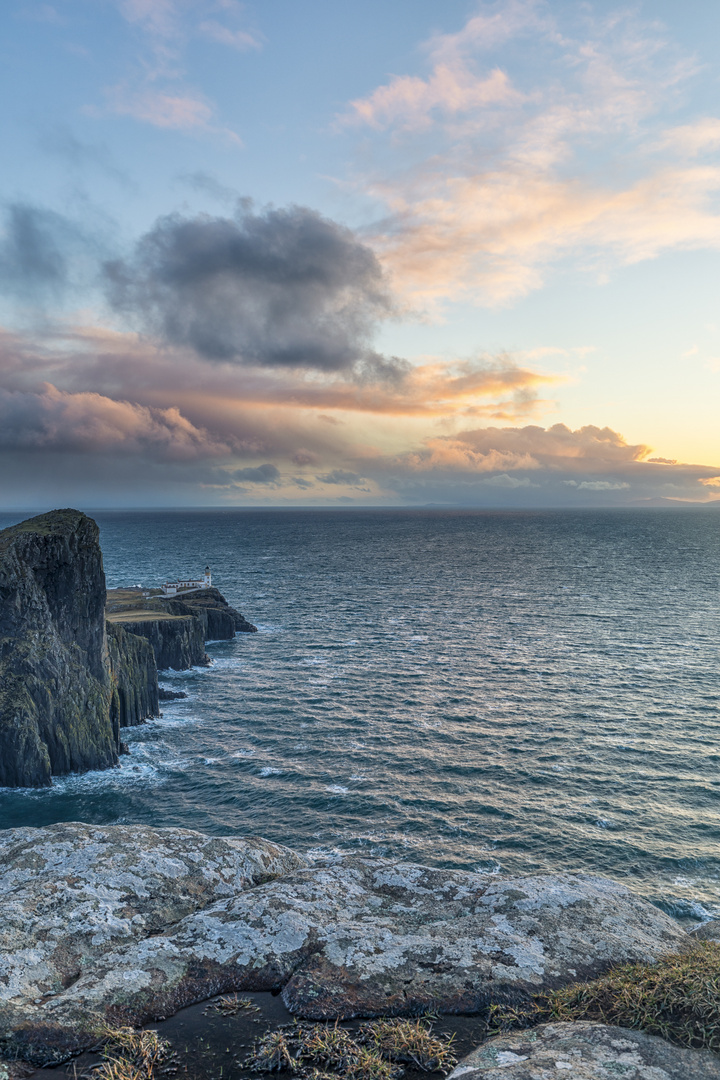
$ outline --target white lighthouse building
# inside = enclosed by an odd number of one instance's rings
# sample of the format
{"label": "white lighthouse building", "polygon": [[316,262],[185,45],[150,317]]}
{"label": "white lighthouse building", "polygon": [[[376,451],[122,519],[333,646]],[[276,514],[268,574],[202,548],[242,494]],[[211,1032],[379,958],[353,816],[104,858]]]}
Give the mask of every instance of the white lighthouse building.
{"label": "white lighthouse building", "polygon": [[162,587],[163,594],[169,596],[178,594],[187,591],[193,591],[211,588],[212,582],[212,574],[209,566],[206,566],[205,570],[201,578],[197,579],[186,579],[169,582],[165,582]]}

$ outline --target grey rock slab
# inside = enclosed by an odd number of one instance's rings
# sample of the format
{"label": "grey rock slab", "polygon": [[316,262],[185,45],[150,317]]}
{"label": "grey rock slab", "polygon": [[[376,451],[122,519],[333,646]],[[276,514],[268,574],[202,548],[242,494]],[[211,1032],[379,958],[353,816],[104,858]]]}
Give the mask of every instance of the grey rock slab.
{"label": "grey rock slab", "polygon": [[282,989],[285,1003],[294,1014],[313,1019],[411,1013],[425,1008],[447,1013],[478,1013],[491,1001],[520,999],[535,991],[590,977],[623,960],[651,961],[688,946],[688,936],[672,919],[619,884],[598,877],[550,874],[504,878],[393,862],[358,858],[294,871],[245,891],[233,891],[183,918],[163,932],[132,941],[118,937],[84,963],[80,975],[62,993],[43,1002],[9,1002],[5,1026],[13,1029],[12,1051],[35,1061],[49,1048],[87,1045],[87,1027],[98,1020],[138,1023],[172,1014],[179,1008],[223,991]]}
{"label": "grey rock slab", "polygon": [[720,918],[714,918],[691,929],[690,934],[692,939],[720,942]]}
{"label": "grey rock slab", "polygon": [[560,1080],[564,1076],[570,1080],[706,1080],[720,1080],[720,1059],[710,1052],[677,1047],[658,1037],[634,1030],[583,1021],[546,1024],[532,1029],[499,1036],[484,1043],[459,1063],[447,1080]]}
{"label": "grey rock slab", "polygon": [[72,823],[0,831],[0,1023],[4,1004],[21,1006],[63,991],[107,953],[162,933],[190,914],[303,865],[303,860],[290,850],[258,838],[222,839],[179,828],[158,829],[140,826],[96,826]]}

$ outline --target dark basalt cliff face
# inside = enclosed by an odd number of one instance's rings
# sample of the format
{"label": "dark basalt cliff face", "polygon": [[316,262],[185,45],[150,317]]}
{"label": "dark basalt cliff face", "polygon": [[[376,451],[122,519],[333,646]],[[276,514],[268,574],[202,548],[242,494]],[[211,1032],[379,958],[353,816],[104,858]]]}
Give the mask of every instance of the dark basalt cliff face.
{"label": "dark basalt cliff face", "polygon": [[183,594],[179,597],[168,597],[158,593],[149,596],[138,590],[120,589],[109,591],[107,607],[108,626],[120,626],[134,635],[140,635],[149,641],[154,652],[157,668],[181,670],[211,663],[204,650],[205,642],[213,640],[231,640],[237,632],[256,632],[257,628],[247,621],[243,615],[230,606],[218,589],[211,588]]}
{"label": "dark basalt cliff face", "polygon": [[253,632],[256,628],[231,607],[217,589],[203,590],[176,598],[144,595],[140,590],[115,590],[107,595],[96,523],[76,510],[56,510],[0,532],[0,786],[46,786],[55,775],[110,767],[118,764],[119,730],[159,714],[158,668],[182,669],[211,663],[204,650],[205,640],[232,639],[237,631]]}
{"label": "dark basalt cliff face", "polygon": [[105,581],[96,523],[74,509],[47,513],[0,532],[0,786],[42,786],[50,784],[52,775],[114,766],[118,760],[118,730],[111,717],[112,682],[108,663],[104,611]]}
{"label": "dark basalt cliff face", "polygon": [[157,614],[153,617],[139,612],[137,619],[133,619],[131,611],[126,618],[122,618],[121,623],[115,623],[131,634],[140,636],[147,640],[153,651],[157,669],[169,669],[184,670],[193,666],[207,666],[211,662],[205,651],[205,638],[201,621],[192,615]]}
{"label": "dark basalt cliff face", "polygon": [[205,641],[220,640],[231,640],[237,632],[257,633],[257,628],[235,609],[229,605],[224,596],[215,587],[185,594],[179,599],[170,599],[162,601],[166,610],[175,614],[192,614],[202,622]]}
{"label": "dark basalt cliff face", "polygon": [[159,715],[159,698],[157,669],[154,652],[151,644],[146,638],[132,633],[120,625],[108,622],[107,628],[108,653],[114,685],[111,712],[113,722],[120,727],[135,726],[150,717]]}

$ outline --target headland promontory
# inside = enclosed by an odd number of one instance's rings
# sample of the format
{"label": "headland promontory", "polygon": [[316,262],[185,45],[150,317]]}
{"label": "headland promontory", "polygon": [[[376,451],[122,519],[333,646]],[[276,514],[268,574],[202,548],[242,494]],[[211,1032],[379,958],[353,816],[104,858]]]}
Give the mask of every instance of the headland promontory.
{"label": "headland promontory", "polygon": [[65,508],[42,515],[0,531],[0,786],[31,787],[50,785],[53,776],[116,766],[123,747],[119,731],[159,713],[158,670],[208,664],[205,641],[232,638],[237,633],[256,630],[214,587],[183,591],[182,595],[165,596],[162,590],[117,589],[107,593],[97,524],[81,512]]}

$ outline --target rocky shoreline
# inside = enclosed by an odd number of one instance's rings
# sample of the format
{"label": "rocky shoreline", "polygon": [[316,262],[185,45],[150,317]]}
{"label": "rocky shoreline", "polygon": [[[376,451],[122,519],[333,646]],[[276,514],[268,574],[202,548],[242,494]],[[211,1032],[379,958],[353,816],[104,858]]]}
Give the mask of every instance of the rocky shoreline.
{"label": "rocky shoreline", "polygon": [[[103,1024],[138,1026],[171,1016],[183,1008],[230,990],[278,992],[292,1016],[316,1021],[426,1013],[485,1015],[492,1004],[525,1002],[535,992],[585,980],[629,960],[651,963],[692,948],[694,938],[670,917],[613,881],[588,875],[556,874],[506,876],[437,869],[410,863],[357,857],[311,861],[296,852],[260,838],[218,838],[183,829],[67,824],[0,832],[0,1059],[55,1065],[96,1044]],[[659,1042],[668,1061],[691,1053],[699,1071],[666,1075],[720,1077],[720,1061],[710,1054],[673,1048],[656,1037],[572,1024],[550,1025],[485,1043],[453,1076],[497,1076],[536,1077],[544,1073],[509,1069],[573,1046],[591,1056],[614,1037],[623,1054],[636,1054],[655,1069]],[[621,1075],[663,1078],[665,1073],[638,1071]],[[602,1077],[611,1073],[579,1071],[572,1075]]]}
{"label": "rocky shoreline", "polygon": [[98,527],[94,521],[76,510],[59,510],[30,519],[0,533],[0,787],[37,787],[50,785],[53,776],[116,766],[123,747],[120,730],[159,714],[158,670],[210,664],[204,647],[207,640],[232,639],[237,632],[253,632],[257,629],[229,605],[218,589],[210,588],[172,598],[136,589],[106,591]]}

